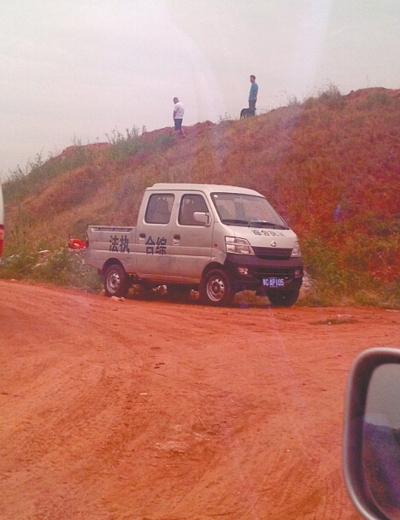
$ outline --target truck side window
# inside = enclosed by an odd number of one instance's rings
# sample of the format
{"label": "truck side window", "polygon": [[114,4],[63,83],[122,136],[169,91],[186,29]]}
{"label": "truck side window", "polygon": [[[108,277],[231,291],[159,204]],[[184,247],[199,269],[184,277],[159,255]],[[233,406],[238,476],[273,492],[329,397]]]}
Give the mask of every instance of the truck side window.
{"label": "truck side window", "polygon": [[174,200],[174,194],[154,194],[150,196],[146,211],[145,218],[146,223],[162,224],[167,224],[169,223]]}
{"label": "truck side window", "polygon": [[194,212],[204,212],[208,213],[208,209],[203,197],[200,195],[192,194],[190,195],[185,195],[182,197],[179,214],[178,221],[180,225],[203,226],[203,223],[197,222],[194,218]]}

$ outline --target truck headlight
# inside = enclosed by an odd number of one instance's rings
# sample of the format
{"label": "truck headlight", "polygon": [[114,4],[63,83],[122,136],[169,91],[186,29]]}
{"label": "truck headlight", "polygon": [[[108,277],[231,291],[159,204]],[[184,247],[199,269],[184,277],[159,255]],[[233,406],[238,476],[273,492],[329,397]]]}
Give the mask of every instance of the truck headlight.
{"label": "truck headlight", "polygon": [[229,253],[247,255],[254,255],[254,252],[248,240],[243,238],[229,237],[225,237],[226,248],[226,252]]}
{"label": "truck headlight", "polygon": [[291,257],[299,257],[301,256],[301,252],[299,242],[297,241],[295,241],[293,245],[292,254],[291,252]]}

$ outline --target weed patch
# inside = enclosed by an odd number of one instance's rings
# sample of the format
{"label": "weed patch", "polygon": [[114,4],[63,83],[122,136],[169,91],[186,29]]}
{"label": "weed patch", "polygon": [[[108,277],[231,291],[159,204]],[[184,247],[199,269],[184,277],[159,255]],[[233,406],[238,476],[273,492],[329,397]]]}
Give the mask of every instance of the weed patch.
{"label": "weed patch", "polygon": [[84,259],[84,251],[70,250],[67,248],[62,248],[54,251],[44,250],[37,252],[27,252],[10,256],[1,260],[0,265],[0,278],[11,279],[24,279],[52,284],[65,287],[71,287],[81,289],[90,292],[99,292],[103,286],[100,278],[94,270],[86,265]]}

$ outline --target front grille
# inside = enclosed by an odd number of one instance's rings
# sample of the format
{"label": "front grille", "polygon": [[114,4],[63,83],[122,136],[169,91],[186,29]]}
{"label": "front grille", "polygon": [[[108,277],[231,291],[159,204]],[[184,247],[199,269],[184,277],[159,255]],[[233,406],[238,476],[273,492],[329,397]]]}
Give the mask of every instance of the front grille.
{"label": "front grille", "polygon": [[291,257],[292,249],[284,248],[259,247],[253,247],[254,252],[257,257],[261,259],[276,260],[287,260]]}

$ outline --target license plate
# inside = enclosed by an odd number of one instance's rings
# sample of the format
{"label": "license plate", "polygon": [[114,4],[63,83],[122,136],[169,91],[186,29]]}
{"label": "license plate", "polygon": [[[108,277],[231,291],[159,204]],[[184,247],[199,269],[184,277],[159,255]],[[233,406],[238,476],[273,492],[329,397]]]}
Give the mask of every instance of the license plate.
{"label": "license plate", "polygon": [[284,279],[282,278],[271,277],[269,278],[263,278],[263,285],[267,287],[284,287]]}

